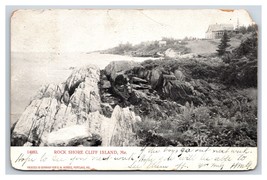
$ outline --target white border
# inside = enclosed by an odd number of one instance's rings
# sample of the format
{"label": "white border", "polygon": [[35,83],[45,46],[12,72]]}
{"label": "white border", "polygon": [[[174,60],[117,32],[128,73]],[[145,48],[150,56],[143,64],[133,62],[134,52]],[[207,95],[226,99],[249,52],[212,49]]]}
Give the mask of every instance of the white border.
{"label": "white border", "polygon": [[[84,0],[72,0],[74,1],[67,0],[63,1],[63,0],[38,0],[0,0],[0,13],[1,17],[0,22],[2,28],[0,28],[1,40],[1,49],[0,74],[0,81],[2,85],[5,84],[6,67],[5,66],[5,38],[6,38],[4,25],[5,23],[5,6],[8,5],[59,5],[90,5],[121,6],[128,6],[132,5],[139,6],[155,6],[162,5],[166,6],[179,5],[202,5],[200,6],[209,5],[224,5],[228,6],[235,5],[262,5],[262,22],[266,22],[267,13],[267,8],[266,1],[262,0],[244,0],[240,1],[224,0],[201,0],[203,1],[195,0],[188,0],[179,2],[172,0],[154,0],[148,1],[140,0],[130,1],[126,2],[122,0],[108,1],[110,0],[97,0],[88,2]],[[266,133],[266,122],[263,117],[266,117],[266,112],[262,111],[262,153],[262,174],[255,176],[248,176],[247,174],[239,178],[245,179],[248,178],[266,178],[266,170],[267,168],[265,160],[267,155],[264,152],[267,150],[265,141]],[[1,117],[1,126],[0,124],[2,134],[1,138],[2,146],[6,140],[2,133],[5,132],[5,114],[6,110],[5,105],[5,88],[1,88],[1,106],[0,111]],[[266,39],[266,24],[262,23],[262,52],[263,50],[262,59],[262,82],[263,82],[266,76],[266,58],[266,41],[263,40]],[[2,163],[0,163],[1,179],[8,179],[14,177],[5,175],[5,157],[9,155],[1,151],[0,156]],[[262,102],[262,107],[266,107],[267,98],[264,94],[267,90],[265,84],[262,83]],[[197,173],[190,172],[188,173],[170,173],[167,175],[185,175],[192,174],[186,177],[198,178],[202,177],[198,172],[198,177],[193,175]],[[220,178],[224,179],[229,177],[221,176],[221,174],[218,176],[214,175],[206,176],[205,174],[205,179],[209,179]],[[150,179],[158,178],[162,179],[163,177],[157,173],[149,177]],[[121,178],[125,179],[124,175],[129,174],[127,172],[123,172],[118,176],[114,178]],[[23,176],[23,178],[32,178],[37,179],[36,174],[31,176]],[[178,178],[175,176],[168,176],[168,178]],[[230,177],[237,178],[237,175],[231,175]],[[91,175],[99,175],[99,173],[91,173]],[[79,178],[90,178],[85,176],[78,177]],[[92,178],[100,178],[100,176],[96,177],[89,177]],[[68,175],[69,179],[74,177]],[[110,178],[104,175],[103,178]],[[162,175],[167,173],[161,172]],[[111,174],[119,174],[117,173],[108,173]],[[142,174],[146,174],[148,173],[143,172]],[[65,177],[57,177],[60,178],[67,178]],[[131,172],[130,175],[134,175]],[[139,175],[141,173],[135,173]],[[143,175],[143,177],[148,177]]]}

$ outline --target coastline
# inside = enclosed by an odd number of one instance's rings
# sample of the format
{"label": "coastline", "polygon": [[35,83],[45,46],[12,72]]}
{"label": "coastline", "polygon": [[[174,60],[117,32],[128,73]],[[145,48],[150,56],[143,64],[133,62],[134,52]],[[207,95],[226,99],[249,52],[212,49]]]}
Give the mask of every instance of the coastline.
{"label": "coastline", "polygon": [[83,52],[61,53],[32,52],[31,53],[12,52],[11,55],[11,119],[10,125],[12,126],[18,119],[27,106],[32,98],[42,86],[51,83],[60,83],[64,81],[70,74],[75,67],[81,67],[88,64],[92,64],[97,65],[100,69],[104,69],[110,62],[123,60],[128,61],[142,62],[148,59],[155,59],[148,57],[135,57],[119,55],[109,54],[102,54],[98,52]]}

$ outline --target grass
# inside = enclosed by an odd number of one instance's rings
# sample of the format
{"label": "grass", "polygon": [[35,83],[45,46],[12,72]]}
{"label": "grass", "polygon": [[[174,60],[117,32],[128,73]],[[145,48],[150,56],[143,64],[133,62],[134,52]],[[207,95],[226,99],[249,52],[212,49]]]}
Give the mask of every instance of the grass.
{"label": "grass", "polygon": [[[150,118],[146,118],[138,124],[139,130],[144,134],[149,133],[156,137],[157,136],[162,137],[163,140],[172,144],[176,144],[178,146],[210,146],[214,147],[233,146],[243,147],[250,146],[257,146],[257,124],[255,119],[254,122],[248,121],[246,120],[254,117],[253,115],[249,116],[244,114],[241,116],[247,116],[249,117],[244,118],[240,121],[232,117],[228,118],[224,118],[219,115],[211,116],[211,112],[209,107],[204,106],[196,107],[192,104],[187,103],[184,107],[184,111],[175,118],[171,118],[164,120],[158,121],[155,119]],[[141,142],[145,145],[151,143],[151,139],[145,136],[146,137],[138,136],[141,137]]]}

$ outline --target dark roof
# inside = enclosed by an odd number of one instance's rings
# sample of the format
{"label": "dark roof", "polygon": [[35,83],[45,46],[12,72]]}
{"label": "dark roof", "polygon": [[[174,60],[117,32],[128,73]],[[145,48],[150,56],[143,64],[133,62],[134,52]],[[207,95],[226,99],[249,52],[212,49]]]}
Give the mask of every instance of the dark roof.
{"label": "dark roof", "polygon": [[231,24],[213,24],[211,25],[210,25],[207,31],[207,32],[212,31],[222,31],[226,30],[230,31],[234,30],[234,26]]}

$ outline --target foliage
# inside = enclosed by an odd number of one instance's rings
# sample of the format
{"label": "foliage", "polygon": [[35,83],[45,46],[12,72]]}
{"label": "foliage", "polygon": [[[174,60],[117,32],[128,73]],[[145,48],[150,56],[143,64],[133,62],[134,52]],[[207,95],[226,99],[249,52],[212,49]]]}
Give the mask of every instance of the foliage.
{"label": "foliage", "polygon": [[[158,120],[157,117],[152,117],[148,120],[139,124],[144,134],[151,133],[155,139],[161,139],[160,144],[164,144],[180,146],[257,146],[257,90],[253,88],[245,89],[237,88],[240,83],[246,84],[252,82],[256,84],[257,80],[250,80],[250,75],[254,74],[252,64],[246,64],[253,62],[246,59],[247,62],[237,63],[236,73],[243,71],[241,74],[236,75],[247,80],[235,78],[236,83],[230,83],[228,88],[224,89],[220,89],[224,86],[217,83],[226,82],[221,80],[221,76],[226,76],[231,77],[231,73],[235,72],[231,68],[228,64],[219,64],[215,65],[204,62],[202,57],[202,60],[194,59],[189,59],[177,60],[173,59],[157,60],[151,60],[143,62],[142,65],[147,69],[162,69],[166,71],[173,71],[178,68],[187,76],[186,81],[190,82],[194,87],[195,97],[204,97],[205,100],[211,99],[211,101],[204,101],[207,103],[196,107],[193,103],[187,103],[181,108],[181,112],[176,117],[172,117],[162,120]],[[150,145],[152,138],[149,134],[147,139],[143,134],[142,139],[142,145]],[[219,89],[214,91],[211,87],[211,82],[218,84]],[[152,145],[159,146],[154,140]],[[148,121],[153,122],[153,125],[149,125]],[[193,82],[199,82],[195,86]],[[249,70],[245,68],[250,67]],[[252,86],[247,84],[248,87]],[[237,90],[234,87],[239,89]]]}
{"label": "foliage", "polygon": [[245,26],[241,26],[236,29],[239,33],[244,34],[248,33],[247,32],[247,28]]}
{"label": "foliage", "polygon": [[223,67],[222,76],[222,81],[226,83],[226,84],[245,87],[257,87],[257,60],[258,40],[257,35],[256,33],[252,33],[245,39],[241,42],[240,46],[235,49],[231,55],[229,55],[227,63],[229,63]]}
{"label": "foliage", "polygon": [[113,54],[124,54],[126,52],[134,50],[133,49],[133,45],[129,43],[124,43],[126,44],[118,44],[120,45],[112,49],[106,51],[112,51]]}
{"label": "foliage", "polygon": [[240,33],[243,34],[245,34],[253,32],[257,32],[258,30],[258,28],[256,24],[252,24],[247,27],[245,26],[241,26],[235,29]]}
{"label": "foliage", "polygon": [[159,41],[142,42],[142,43],[135,45],[133,45],[129,43],[124,44],[120,44],[119,46],[103,51],[105,53],[117,54],[124,55],[129,55],[137,57],[159,57],[163,55],[166,50],[170,48],[177,52],[179,52],[182,54],[190,53],[190,49],[185,46],[187,42],[176,39],[170,38],[165,37],[161,40],[166,41],[166,45],[162,46],[159,45]]}
{"label": "foliage", "polygon": [[225,54],[227,50],[228,47],[230,47],[229,41],[230,43],[230,38],[225,30],[224,33],[222,37],[219,46],[218,44],[218,49],[215,51],[217,51],[219,56],[221,56]]}
{"label": "foliage", "polygon": [[256,32],[253,33],[245,39],[243,40],[242,41],[239,47],[235,49],[234,54],[233,52],[234,57],[239,58],[246,57],[251,60],[256,59],[257,59],[258,41],[258,37]]}
{"label": "foliage", "polygon": [[[226,118],[218,114],[214,116],[212,114],[212,108],[204,106],[195,107],[193,104],[186,103],[182,108],[182,112],[175,118],[171,118],[160,121],[153,119],[144,118],[146,119],[138,124],[140,130],[139,136],[141,139],[142,145],[148,145],[159,146],[163,144],[181,146],[237,146],[241,147],[252,146],[257,146],[257,127],[256,112],[251,111],[251,109],[256,108],[254,104],[249,102],[241,104],[239,101],[241,107],[236,105],[227,107],[227,106],[221,107],[228,111],[231,109],[240,113],[233,113],[230,117]],[[157,141],[152,142],[151,136],[156,137]],[[230,104],[235,104],[234,100],[230,100]],[[159,139],[161,144],[157,144]],[[237,111],[238,108],[241,111]],[[144,136],[145,134],[149,136]]]}
{"label": "foliage", "polygon": [[244,58],[241,59],[237,59],[236,61],[232,61],[229,65],[224,67],[223,76],[222,74],[222,79],[226,84],[231,85],[245,87],[257,87],[257,59],[250,61]]}

